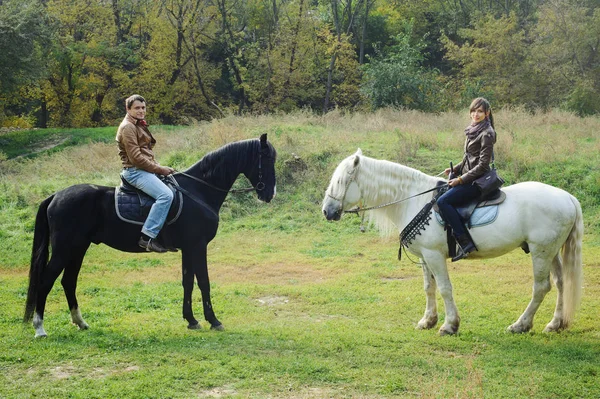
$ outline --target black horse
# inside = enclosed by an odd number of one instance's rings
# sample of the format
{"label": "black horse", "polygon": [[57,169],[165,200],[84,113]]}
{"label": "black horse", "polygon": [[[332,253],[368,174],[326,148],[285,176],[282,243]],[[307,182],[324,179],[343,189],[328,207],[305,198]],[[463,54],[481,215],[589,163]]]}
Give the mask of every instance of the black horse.
{"label": "black horse", "polygon": [[[64,289],[73,322],[81,329],[88,329],[88,325],[82,318],[76,297],[77,280],[84,256],[91,243],[103,243],[118,250],[128,252],[141,252],[146,251],[139,247],[140,226],[122,221],[115,211],[115,188],[80,183],[53,194],[41,203],[36,218],[27,298],[23,322],[33,321],[36,337],[43,337],[47,335],[43,327],[43,317],[47,297],[59,275],[64,271],[61,282]],[[171,244],[182,251],[183,316],[191,330],[200,328],[199,322],[195,319],[192,308],[192,294],[195,275],[201,292],[205,319],[210,323],[212,329],[223,329],[212,308],[207,263],[207,244],[215,237],[218,227],[220,209],[229,191],[239,175],[243,173],[250,181],[260,200],[270,202],[276,192],[275,164],[276,152],[264,133],[259,139],[245,140],[229,144],[208,154],[185,172],[174,174],[175,179],[185,192],[183,209],[178,219],[170,225],[165,224],[161,233],[168,237]],[[48,262],[50,244],[53,252]]]}

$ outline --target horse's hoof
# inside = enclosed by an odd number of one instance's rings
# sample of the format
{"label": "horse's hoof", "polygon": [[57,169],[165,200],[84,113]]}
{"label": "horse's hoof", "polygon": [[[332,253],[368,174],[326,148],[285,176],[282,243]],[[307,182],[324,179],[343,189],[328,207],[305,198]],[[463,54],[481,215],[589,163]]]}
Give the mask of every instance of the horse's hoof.
{"label": "horse's hoof", "polygon": [[548,323],[543,331],[545,333],[552,333],[556,332],[557,333],[564,329],[563,325],[564,324],[559,321],[554,321],[554,320],[549,323]]}
{"label": "horse's hoof", "polygon": [[47,334],[45,333],[41,333],[43,334],[37,334],[35,335],[35,339],[43,338],[47,338]]}
{"label": "horse's hoof", "polygon": [[438,321],[438,317],[432,317],[434,318],[426,319],[424,318],[419,321],[416,327],[416,329],[420,330],[424,330],[434,328]]}
{"label": "horse's hoof", "polygon": [[511,333],[517,334],[526,333],[531,329],[531,326],[527,327],[520,324],[515,323],[507,328],[507,331]]}
{"label": "horse's hoof", "polygon": [[225,330],[222,324],[218,324],[220,325],[215,325],[211,326],[211,328],[209,329],[216,331],[223,331]]}
{"label": "horse's hoof", "polygon": [[86,323],[81,323],[81,324],[73,322],[72,324],[78,327],[79,330],[87,330],[89,329],[89,325]]}
{"label": "horse's hoof", "polygon": [[505,329],[510,333],[517,334],[522,334],[530,331],[533,326],[533,324],[528,326],[524,324],[517,322],[507,327],[509,328]]}
{"label": "horse's hoof", "polygon": [[458,331],[458,327],[454,328],[455,327],[442,326],[439,331],[439,336],[456,335]]}
{"label": "horse's hoof", "polygon": [[202,329],[201,325],[198,322],[194,324],[189,324],[187,327],[188,329],[193,330],[198,330]]}

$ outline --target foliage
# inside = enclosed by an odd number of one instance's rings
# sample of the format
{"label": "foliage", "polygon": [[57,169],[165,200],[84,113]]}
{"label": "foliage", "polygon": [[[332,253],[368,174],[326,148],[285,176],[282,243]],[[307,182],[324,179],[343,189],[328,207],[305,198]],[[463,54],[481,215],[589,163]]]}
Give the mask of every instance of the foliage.
{"label": "foliage", "polygon": [[461,76],[465,82],[474,81],[480,84],[479,90],[490,93],[490,102],[504,104],[514,104],[518,103],[526,105],[540,104],[544,97],[538,94],[536,77],[526,61],[527,50],[524,31],[520,29],[516,15],[514,14],[496,19],[490,15],[483,15],[476,22],[474,28],[464,29],[459,32],[461,36],[466,42],[460,46],[451,41],[447,36],[443,36],[443,40],[446,46],[448,59],[461,66]]}
{"label": "foliage", "polygon": [[440,88],[436,78],[436,71],[429,71],[422,67],[424,59],[422,51],[424,47],[423,42],[411,43],[411,39],[413,28],[413,24],[407,24],[405,32],[397,35],[394,39],[395,44],[387,49],[385,55],[380,51],[376,52],[378,56],[371,58],[370,62],[364,66],[365,78],[363,82],[362,91],[369,100],[373,109],[389,106],[394,106],[427,111],[439,110],[437,94]]}
{"label": "foliage", "polygon": [[599,111],[596,99],[600,96],[599,86],[600,78],[598,74],[600,61],[597,50],[600,21],[600,10],[566,0],[553,0],[540,5],[537,24],[525,24],[519,17],[516,12],[497,18],[489,14],[478,14],[473,26],[459,31],[460,40],[454,41],[447,36],[442,37],[447,53],[447,58],[457,66],[459,78],[463,81],[464,92],[468,91],[470,83],[475,82],[481,91],[489,94],[490,100],[498,104],[523,105],[530,109],[562,106],[581,115],[590,115]]}
{"label": "foliage", "polygon": [[7,0],[0,3],[0,49],[4,55],[0,60],[0,125],[16,126],[30,120],[35,127],[85,127],[115,125],[123,114],[123,99],[136,92],[145,96],[156,112],[151,123],[176,124],[224,117],[230,114],[289,112],[305,108],[322,112],[337,108],[348,110],[361,109],[366,102],[373,108],[392,104],[419,110],[458,109],[475,96],[484,95],[491,98],[495,107],[524,106],[530,109],[560,107],[585,115],[598,114],[599,83],[597,42],[600,13],[597,1],[574,2],[570,0],[453,1],[449,0],[298,0],[248,1],[226,0],[117,0],[94,2],[83,0]]}
{"label": "foliage", "polygon": [[10,93],[20,86],[28,84],[40,77],[43,73],[43,66],[42,59],[44,48],[48,43],[46,24],[47,18],[39,1],[35,0],[7,0],[0,5],[0,54],[3,54],[0,58],[0,93],[4,95]]}
{"label": "foliage", "polygon": [[564,105],[567,109],[582,115],[597,114],[600,110],[600,104],[597,100],[600,96],[600,55],[598,51],[598,37],[600,37],[600,9],[587,6],[583,3],[574,2],[563,0],[553,0],[548,2],[541,7],[539,21],[534,31],[535,43],[532,50],[532,56],[537,67],[541,70],[551,89],[547,93],[553,101],[552,105]]}
{"label": "foliage", "polygon": [[24,93],[29,85],[33,85],[45,75],[45,66],[44,59],[50,42],[47,24],[48,19],[38,0],[8,0],[0,4],[0,126],[20,126],[29,117],[23,115],[32,105],[14,95]]}

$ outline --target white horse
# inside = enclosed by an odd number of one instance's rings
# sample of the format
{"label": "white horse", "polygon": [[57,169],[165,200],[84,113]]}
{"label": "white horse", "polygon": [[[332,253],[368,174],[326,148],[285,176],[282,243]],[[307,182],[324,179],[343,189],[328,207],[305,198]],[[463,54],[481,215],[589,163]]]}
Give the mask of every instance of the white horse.
{"label": "white horse", "polygon": [[[525,182],[503,188],[507,198],[499,206],[497,218],[493,223],[469,229],[478,250],[469,254],[469,259],[497,257],[519,247],[528,248],[532,257],[534,281],[532,299],[522,315],[507,330],[516,333],[527,332],[532,328],[534,316],[545,296],[551,288],[550,277],[551,272],[558,292],[554,316],[545,328],[544,332],[555,332],[567,328],[571,323],[580,300],[583,279],[582,256],[583,219],[580,204],[575,197],[563,190],[538,182]],[[343,160],[335,170],[323,202],[322,211],[327,220],[339,220],[343,212],[359,204],[370,207],[387,204],[396,200],[410,197],[434,187],[442,179],[427,175],[417,170],[395,163],[363,156],[360,148],[355,154]],[[408,250],[421,259],[426,297],[426,307],[424,315],[417,325],[417,329],[429,329],[435,327],[438,320],[436,294],[437,286],[445,304],[445,321],[439,331],[440,335],[456,334],[459,328],[460,319],[454,299],[446,262],[449,255],[445,230],[439,223],[433,221],[408,245]],[[384,231],[402,230],[433,197],[431,192],[407,200],[366,212],[371,222]]]}

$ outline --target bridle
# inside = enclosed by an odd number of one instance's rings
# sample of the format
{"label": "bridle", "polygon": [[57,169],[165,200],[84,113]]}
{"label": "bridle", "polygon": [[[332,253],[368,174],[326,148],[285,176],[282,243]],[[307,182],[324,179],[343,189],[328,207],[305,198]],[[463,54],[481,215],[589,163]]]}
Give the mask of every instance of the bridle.
{"label": "bridle", "polygon": [[349,172],[346,172],[351,176],[346,183],[342,198],[340,199],[337,198],[327,192],[326,195],[330,198],[340,203],[340,207],[343,207],[343,202],[345,199],[350,184],[356,180],[356,176],[360,165],[353,169]]}

